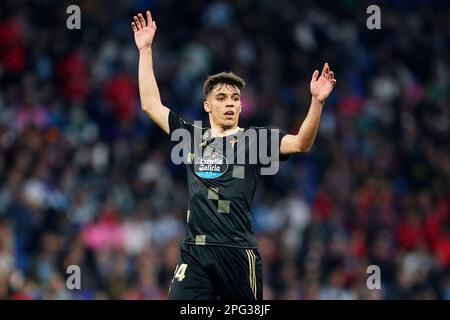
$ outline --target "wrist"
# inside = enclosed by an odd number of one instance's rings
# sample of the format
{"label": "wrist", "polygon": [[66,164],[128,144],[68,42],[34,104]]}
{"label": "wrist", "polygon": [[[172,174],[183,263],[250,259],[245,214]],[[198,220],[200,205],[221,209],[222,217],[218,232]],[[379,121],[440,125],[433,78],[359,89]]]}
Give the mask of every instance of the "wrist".
{"label": "wrist", "polygon": [[146,46],[142,48],[139,48],[139,52],[142,53],[148,53],[152,51],[152,49],[151,44],[150,46]]}
{"label": "wrist", "polygon": [[325,102],[325,100],[319,100],[317,97],[313,96],[312,95],[311,102],[312,105],[323,106]]}

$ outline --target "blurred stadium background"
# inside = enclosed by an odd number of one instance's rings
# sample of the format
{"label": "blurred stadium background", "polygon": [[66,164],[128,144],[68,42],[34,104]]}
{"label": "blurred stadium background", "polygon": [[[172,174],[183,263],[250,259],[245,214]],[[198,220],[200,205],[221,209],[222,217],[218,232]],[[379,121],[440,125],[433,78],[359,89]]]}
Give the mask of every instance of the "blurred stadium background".
{"label": "blurred stadium background", "polygon": [[[313,70],[329,62],[339,82],[325,108],[316,142],[310,153],[295,156],[281,166],[279,175],[263,178],[253,206],[254,229],[257,234],[264,263],[265,299],[450,299],[450,107],[449,100],[450,6],[448,1],[393,0],[376,2],[352,0],[327,1],[249,0],[221,1],[136,0],[132,1],[37,1],[1,0],[0,13],[0,299],[164,299],[177,261],[179,242],[184,235],[186,201],[185,168],[171,164],[168,139],[140,110],[137,87],[137,53],[130,25],[133,14],[151,9],[158,26],[154,49],[154,64],[163,102],[188,120],[206,119],[203,111],[201,85],[207,74],[231,70],[247,80],[241,126],[256,125],[276,127],[294,134],[305,116],[310,102],[309,83]],[[381,30],[366,29],[366,7],[377,3],[381,9]],[[381,268],[382,290],[366,289],[367,266],[374,264]],[[73,3],[81,7],[81,30],[66,29],[67,7]],[[80,265],[82,290],[66,289],[66,267]]]}

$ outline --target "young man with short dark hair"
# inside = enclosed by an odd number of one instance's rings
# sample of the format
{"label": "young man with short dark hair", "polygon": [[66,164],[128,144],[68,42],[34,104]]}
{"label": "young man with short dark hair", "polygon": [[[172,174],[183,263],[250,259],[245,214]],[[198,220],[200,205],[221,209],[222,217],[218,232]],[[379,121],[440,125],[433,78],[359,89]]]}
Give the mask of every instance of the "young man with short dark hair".
{"label": "young man with short dark hair", "polygon": [[[186,235],[180,246],[180,263],[177,265],[169,291],[169,299],[233,299],[262,300],[262,266],[256,238],[251,229],[251,205],[255,192],[259,175],[272,163],[291,154],[310,151],[317,132],[324,103],[336,83],[333,73],[326,63],[320,76],[318,70],[314,71],[310,86],[312,97],[308,114],[296,135],[284,134],[276,130],[253,127],[246,129],[237,126],[242,106],[241,101],[241,91],[245,86],[245,81],[232,73],[220,73],[208,77],[203,86],[205,97],[203,107],[209,116],[210,127],[197,126],[188,123],[162,104],[153,70],[152,45],[157,27],[148,10],[147,21],[141,13],[134,17],[132,24],[136,44],[139,51],[139,86],[142,109],[161,129],[173,138],[177,132],[192,138],[183,142],[187,152],[183,153],[183,160],[186,165],[189,194]],[[276,172],[266,171],[270,175]]]}

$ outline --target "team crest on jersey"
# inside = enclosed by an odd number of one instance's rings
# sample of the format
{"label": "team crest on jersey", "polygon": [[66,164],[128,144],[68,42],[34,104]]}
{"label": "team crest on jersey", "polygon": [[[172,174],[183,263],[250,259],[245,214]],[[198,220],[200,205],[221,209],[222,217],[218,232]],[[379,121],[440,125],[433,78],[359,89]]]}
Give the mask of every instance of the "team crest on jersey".
{"label": "team crest on jersey", "polygon": [[216,152],[213,152],[209,155],[198,158],[195,162],[194,169],[195,174],[200,177],[206,179],[213,179],[217,178],[221,176],[227,171],[228,165],[226,158],[222,155]]}

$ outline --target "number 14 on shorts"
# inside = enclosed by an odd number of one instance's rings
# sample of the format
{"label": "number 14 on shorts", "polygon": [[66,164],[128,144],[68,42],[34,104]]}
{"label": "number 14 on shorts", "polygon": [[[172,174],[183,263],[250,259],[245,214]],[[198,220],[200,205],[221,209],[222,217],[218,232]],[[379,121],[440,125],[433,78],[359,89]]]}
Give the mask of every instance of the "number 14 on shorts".
{"label": "number 14 on shorts", "polygon": [[180,283],[185,277],[185,273],[187,269],[188,265],[184,263],[182,264],[177,265],[174,273],[174,277],[172,281],[173,282],[176,278]]}

